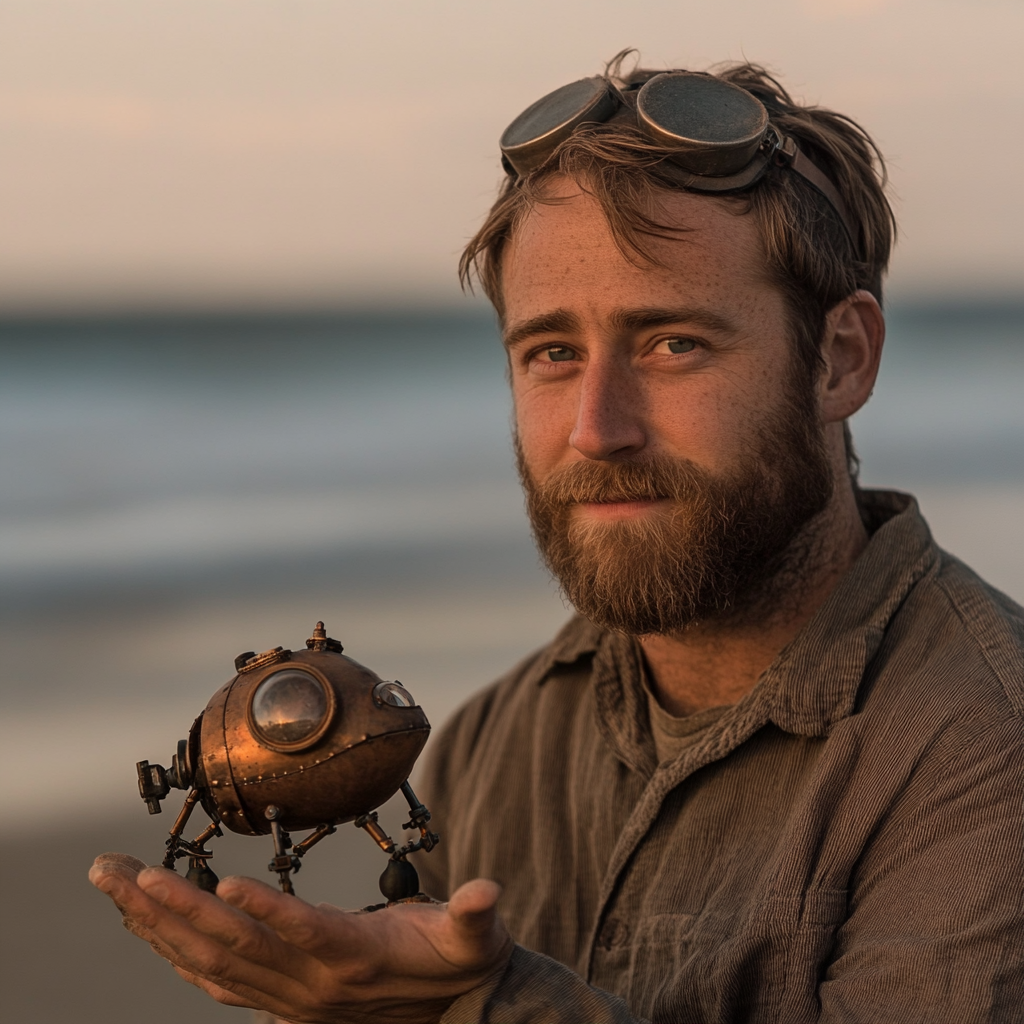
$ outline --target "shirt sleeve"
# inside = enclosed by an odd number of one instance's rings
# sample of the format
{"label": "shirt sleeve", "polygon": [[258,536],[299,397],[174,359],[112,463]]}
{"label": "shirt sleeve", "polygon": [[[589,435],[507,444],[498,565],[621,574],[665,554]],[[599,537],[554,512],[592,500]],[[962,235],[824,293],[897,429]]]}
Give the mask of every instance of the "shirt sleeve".
{"label": "shirt sleeve", "polygon": [[517,945],[503,974],[488,984],[459,998],[442,1017],[441,1024],[598,1024],[648,1024],[640,1018],[632,1016],[622,999],[588,985],[581,977],[556,961]]}
{"label": "shirt sleeve", "polygon": [[438,846],[428,853],[418,852],[411,856],[420,877],[422,891],[440,900],[447,900],[450,894],[450,854],[453,838],[451,831],[451,796],[459,779],[466,771],[498,685],[494,684],[476,695],[454,713],[428,745],[426,755],[414,778],[416,793],[431,812],[431,826],[441,837]]}
{"label": "shirt sleeve", "polygon": [[906,791],[901,806],[866,850],[851,893],[846,920],[837,933],[833,956],[819,987],[822,1024],[860,1024],[877,1021],[924,1022],[986,1022],[992,1024],[1024,1021],[1024,918],[1022,872],[1024,857],[1024,760],[1018,721],[984,729],[969,741],[951,746],[940,741]]}
{"label": "shirt sleeve", "polygon": [[[622,999],[588,985],[579,975],[552,958],[516,945],[504,972],[485,985],[459,998],[445,1013],[441,1024],[638,1024],[647,1024],[641,1018],[633,1017]],[[429,854],[415,854],[423,891],[443,900],[449,898],[450,876],[444,841],[450,812],[450,796],[458,779],[466,773],[497,688],[492,686],[454,714],[431,745],[416,790],[430,809],[442,835],[441,844]]]}

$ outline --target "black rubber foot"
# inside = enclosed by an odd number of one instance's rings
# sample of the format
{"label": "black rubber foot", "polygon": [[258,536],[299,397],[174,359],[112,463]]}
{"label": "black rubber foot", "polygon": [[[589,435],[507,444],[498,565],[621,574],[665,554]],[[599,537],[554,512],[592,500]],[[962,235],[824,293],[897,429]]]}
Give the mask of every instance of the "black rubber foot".
{"label": "black rubber foot", "polygon": [[381,892],[389,902],[410,898],[419,892],[419,882],[418,875],[414,867],[406,859],[398,860],[391,859],[380,877],[379,886]]}
{"label": "black rubber foot", "polygon": [[215,893],[219,880],[218,876],[209,868],[204,860],[200,858],[190,858],[190,866],[185,878],[199,888],[210,893]]}

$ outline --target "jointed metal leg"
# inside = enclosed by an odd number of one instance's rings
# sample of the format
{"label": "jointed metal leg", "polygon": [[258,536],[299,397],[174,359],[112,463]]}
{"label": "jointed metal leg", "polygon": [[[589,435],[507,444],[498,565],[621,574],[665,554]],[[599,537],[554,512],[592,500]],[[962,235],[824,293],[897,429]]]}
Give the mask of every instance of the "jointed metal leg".
{"label": "jointed metal leg", "polygon": [[265,815],[271,823],[271,830],[275,846],[275,856],[267,868],[278,873],[281,887],[285,893],[294,895],[294,888],[291,882],[290,875],[299,871],[301,864],[300,859],[315,845],[327,836],[336,833],[337,827],[331,824],[323,824],[298,844],[293,844],[290,835],[279,823],[280,809],[273,805],[266,807]]}
{"label": "jointed metal leg", "polygon": [[287,894],[294,895],[294,890],[290,878],[290,874],[299,870],[301,863],[299,857],[288,853],[292,846],[291,838],[288,832],[283,829],[278,819],[281,813],[279,808],[274,805],[269,805],[264,812],[271,824],[271,828],[275,849],[275,858],[268,864],[268,869],[278,873],[281,890]]}
{"label": "jointed metal leg", "polygon": [[186,878],[205,891],[215,892],[219,879],[208,865],[208,860],[213,854],[205,849],[205,842],[214,837],[223,835],[218,822],[213,821],[191,842],[182,839],[181,835],[199,799],[198,791],[194,788],[189,794],[170,832],[166,845],[166,852],[162,863],[165,868],[174,870],[176,859],[189,856],[189,867]]}
{"label": "jointed metal leg", "polygon": [[417,842],[408,844],[403,849],[405,853],[420,849],[429,852],[440,842],[440,835],[428,830],[427,826],[431,819],[431,815],[428,809],[419,801],[407,780],[401,787],[401,791],[406,798],[410,808],[410,821],[403,824],[403,829],[410,830],[415,828],[419,830],[421,838]]}
{"label": "jointed metal leg", "polygon": [[393,854],[396,849],[396,844],[378,823],[378,815],[376,811],[372,811],[355,819],[354,825],[365,830],[379,847],[386,853]]}
{"label": "jointed metal leg", "polygon": [[325,824],[320,826],[304,840],[293,846],[293,853],[297,856],[302,857],[313,846],[329,835],[336,833],[337,829],[335,825]]}
{"label": "jointed metal leg", "polygon": [[400,788],[410,807],[410,820],[403,825],[403,829],[419,829],[421,838],[399,847],[379,824],[377,812],[371,812],[355,819],[355,826],[364,829],[384,852],[390,854],[390,861],[379,879],[379,888],[389,903],[405,900],[427,899],[420,891],[418,874],[413,865],[408,862],[407,855],[417,850],[431,851],[440,840],[439,834],[430,831],[427,827],[431,817],[430,812],[417,798],[408,781]]}
{"label": "jointed metal leg", "polygon": [[199,793],[197,789],[192,789],[189,793],[182,808],[169,833],[169,837],[166,843],[166,852],[162,863],[165,868],[174,870],[177,850],[180,843],[180,837],[199,799]]}

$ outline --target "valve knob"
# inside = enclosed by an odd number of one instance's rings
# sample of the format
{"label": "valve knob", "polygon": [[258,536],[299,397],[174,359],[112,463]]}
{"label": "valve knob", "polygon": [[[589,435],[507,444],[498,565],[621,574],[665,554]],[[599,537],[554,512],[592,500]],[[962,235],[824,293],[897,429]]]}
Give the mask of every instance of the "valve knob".
{"label": "valve knob", "polygon": [[326,631],[325,626],[323,621],[318,621],[315,626],[312,635],[306,641],[306,648],[310,650],[319,652],[328,651],[339,653],[343,652],[343,647],[341,643],[335,639],[328,637]]}

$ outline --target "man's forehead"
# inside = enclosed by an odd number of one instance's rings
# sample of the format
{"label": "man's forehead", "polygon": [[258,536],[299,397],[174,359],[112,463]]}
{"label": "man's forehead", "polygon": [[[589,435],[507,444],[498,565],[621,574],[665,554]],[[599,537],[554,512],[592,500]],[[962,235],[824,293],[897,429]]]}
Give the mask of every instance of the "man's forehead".
{"label": "man's forehead", "polygon": [[515,333],[522,321],[556,313],[598,312],[602,319],[628,317],[632,311],[678,309],[698,315],[713,313],[729,319],[729,308],[743,306],[772,286],[768,279],[761,243],[754,220],[719,200],[679,193],[665,196],[662,208],[651,213],[666,226],[665,238],[652,234],[643,240],[649,258],[632,251],[614,233],[600,204],[591,196],[576,190],[550,203],[537,203],[518,226],[501,263],[506,333]]}

